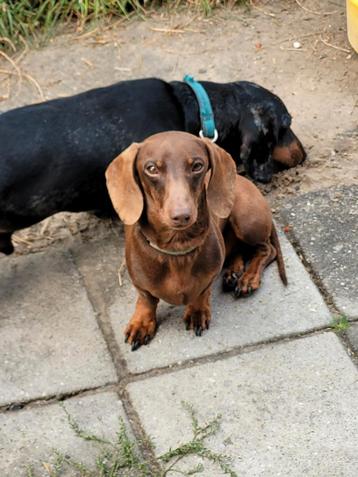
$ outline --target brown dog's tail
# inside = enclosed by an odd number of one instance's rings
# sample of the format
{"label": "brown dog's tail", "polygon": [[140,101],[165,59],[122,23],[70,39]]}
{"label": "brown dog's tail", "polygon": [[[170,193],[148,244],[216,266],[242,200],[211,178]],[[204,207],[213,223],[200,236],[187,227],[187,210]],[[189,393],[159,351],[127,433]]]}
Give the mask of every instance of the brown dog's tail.
{"label": "brown dog's tail", "polygon": [[282,253],[280,244],[275,225],[272,222],[272,227],[270,239],[273,246],[275,247],[277,254],[276,258],[280,277],[284,285],[287,286],[288,283],[286,273],[285,266]]}

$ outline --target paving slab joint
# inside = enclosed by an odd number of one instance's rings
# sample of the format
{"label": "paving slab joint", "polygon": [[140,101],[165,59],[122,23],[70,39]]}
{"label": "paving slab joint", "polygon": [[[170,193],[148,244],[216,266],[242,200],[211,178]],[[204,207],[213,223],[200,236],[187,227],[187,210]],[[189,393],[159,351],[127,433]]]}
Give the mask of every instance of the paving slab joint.
{"label": "paving slab joint", "polygon": [[356,352],[352,343],[347,333],[345,332],[341,332],[343,333],[336,333],[341,342],[346,350],[349,357],[358,369],[358,352]]}
{"label": "paving slab joint", "polygon": [[[248,345],[241,346],[222,352],[216,353],[211,355],[187,360],[179,364],[175,364],[138,373],[128,373],[123,377],[119,383],[110,383],[96,387],[84,389],[77,391],[53,395],[26,401],[12,402],[0,407],[0,413],[13,412],[24,409],[41,406],[64,401],[71,398],[97,394],[101,392],[113,391],[118,393],[127,411],[129,416],[134,416],[134,423],[136,414],[132,407],[126,391],[127,384],[142,381],[155,377],[173,373],[184,369],[188,369],[208,363],[212,363],[233,357],[242,355],[256,351],[270,345],[284,343],[300,339],[333,331],[331,326],[324,326],[306,332],[278,337]],[[351,360],[358,368],[358,353],[355,352],[349,338],[345,332],[337,333],[337,335]]]}
{"label": "paving slab joint", "polygon": [[[299,241],[295,235],[294,231],[290,230],[285,234],[291,244],[300,260],[307,271],[309,273],[310,277],[318,289],[331,313],[335,315],[340,315],[341,313],[335,303],[333,298],[324,285],[319,275],[312,265],[306,257],[304,250],[300,244]],[[278,224],[283,227],[282,221]],[[278,221],[278,218],[275,219]]]}
{"label": "paving slab joint", "polygon": [[123,388],[118,394],[122,403],[136,441],[140,453],[144,459],[148,464],[150,471],[149,477],[152,475],[161,475],[162,470],[159,465],[158,460],[155,454],[155,450],[149,436],[145,432],[138,414],[133,405],[131,399],[127,390]]}
{"label": "paving slab joint", "polygon": [[86,277],[81,272],[80,267],[77,266],[76,260],[74,254],[70,251],[71,260],[79,275],[81,283],[86,293],[88,299],[92,307],[101,333],[104,339],[116,371],[117,375],[119,381],[128,374],[127,363],[122,355],[115,337],[112,325],[106,309],[99,303],[91,289],[91,285],[87,283]]}
{"label": "paving slab joint", "polygon": [[117,392],[118,388],[118,384],[109,383],[101,386],[74,391],[61,394],[56,394],[42,398],[37,398],[32,400],[24,401],[20,401],[9,403],[5,405],[0,406],[0,413],[16,412],[20,410],[29,409],[48,405],[61,402],[71,398],[78,397],[83,397],[89,395],[94,395],[103,392],[108,392],[112,391]]}
{"label": "paving slab joint", "polygon": [[[232,357],[248,353],[262,348],[268,345],[277,344],[307,337],[313,335],[332,331],[331,327],[321,327],[303,333],[288,335],[270,339],[253,344],[236,347],[226,351],[184,361],[179,364],[170,365],[138,373],[132,373],[128,372],[125,376],[123,376],[119,383],[110,383],[96,387],[87,388],[71,392],[50,395],[43,398],[37,398],[32,400],[20,401],[16,401],[0,406],[0,413],[13,412],[20,410],[39,406],[43,406],[57,402],[61,402],[74,397],[80,397],[106,391],[114,391],[126,395],[126,387],[129,383],[140,381],[154,377],[172,373],[183,369],[187,369],[204,364],[223,360]],[[349,349],[348,354],[353,353],[348,337],[346,338],[344,344]]]}
{"label": "paving slab joint", "polygon": [[[304,332],[284,335],[255,343],[232,348],[232,349],[201,357],[193,358],[183,361],[179,364],[174,364],[137,373],[130,373],[122,379],[118,388],[124,391],[127,385],[132,383],[146,380],[155,377],[173,373],[181,370],[193,368],[205,364],[224,360],[235,356],[239,356],[259,350],[271,345],[285,343],[306,338],[312,336],[327,333],[334,331],[331,326],[323,326]],[[351,346],[349,345],[347,340],[344,345],[348,354],[351,352]]]}

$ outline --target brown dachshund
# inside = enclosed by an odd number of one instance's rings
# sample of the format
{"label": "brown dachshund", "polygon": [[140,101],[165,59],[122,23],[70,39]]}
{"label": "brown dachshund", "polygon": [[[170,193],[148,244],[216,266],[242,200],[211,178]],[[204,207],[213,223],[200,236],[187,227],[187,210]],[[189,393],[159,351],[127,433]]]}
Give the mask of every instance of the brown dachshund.
{"label": "brown dachshund", "polygon": [[[198,336],[209,326],[211,316],[210,307],[211,286],[227,258],[226,270],[224,274],[224,290],[233,290],[236,296],[247,295],[258,288],[264,268],[276,258],[282,282],[287,283],[281,251],[269,206],[257,188],[248,180],[237,175],[235,163],[229,154],[209,141],[183,132],[164,132],[152,136],[140,144],[134,143],[113,161],[106,170],[107,187],[114,207],[125,225],[126,259],[129,274],[139,294],[135,311],[125,330],[126,339],[135,350],[153,338],[157,327],[156,310],[159,299],[175,305],[186,305],[184,319],[187,329],[192,328]],[[246,267],[242,248],[251,248],[251,259]]]}

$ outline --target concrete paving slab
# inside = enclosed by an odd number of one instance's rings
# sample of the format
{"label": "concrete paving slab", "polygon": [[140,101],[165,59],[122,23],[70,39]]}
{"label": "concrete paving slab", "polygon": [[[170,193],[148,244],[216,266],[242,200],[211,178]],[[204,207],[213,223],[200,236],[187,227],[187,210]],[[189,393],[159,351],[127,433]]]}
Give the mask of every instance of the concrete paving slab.
{"label": "concrete paving slab", "polygon": [[71,245],[71,252],[78,269],[83,278],[87,290],[91,297],[92,303],[94,303],[97,311],[104,312],[116,300],[116,295],[125,296],[123,293],[123,288],[119,287],[119,280],[118,271],[124,259],[124,238],[123,227],[121,223],[117,222],[114,231],[112,227],[102,227],[100,234],[100,239],[85,241],[75,240]]}
{"label": "concrete paving slab", "polygon": [[[302,332],[326,325],[331,322],[330,314],[322,298],[292,247],[285,238],[281,237],[282,248],[286,263],[289,285],[286,289],[279,280],[276,262],[265,271],[262,288],[249,298],[236,300],[230,295],[221,293],[221,281],[216,282],[212,300],[213,306],[213,317],[210,330],[204,333],[202,337],[196,337],[192,331],[186,331],[182,319],[183,307],[175,307],[162,303],[158,315],[160,326],[154,339],[148,346],[143,346],[136,352],[131,352],[129,346],[124,343],[123,336],[124,328],[134,309],[136,293],[129,280],[128,274],[124,278],[124,283],[110,298],[109,312],[117,341],[131,372],[141,372],[224,351],[240,346],[247,345],[289,334]],[[110,279],[118,281],[117,276]],[[93,280],[95,274],[91,274]]]}
{"label": "concrete paving slab", "polygon": [[350,342],[355,352],[358,353],[358,323],[355,323],[350,325],[346,332]]}
{"label": "concrete paving slab", "polygon": [[[201,422],[208,421],[218,414],[222,415],[221,431],[207,442],[212,450],[231,456],[235,470],[240,477],[280,476],[301,477],[356,477],[358,465],[357,441],[358,429],[358,372],[334,333],[324,333],[319,335],[268,346],[245,354],[132,383],[128,386],[129,394],[147,433],[152,436],[158,455],[191,439],[191,422],[181,403],[183,400],[193,406]],[[204,471],[205,477],[217,477],[222,474],[217,469]]]}
{"label": "concrete paving slab", "polygon": [[116,374],[104,341],[97,324],[94,313],[78,274],[70,258],[65,252],[58,250],[49,250],[45,252],[21,257],[2,259],[0,273],[0,405],[76,391],[97,386],[116,381]]}
{"label": "concrete paving slab", "polygon": [[291,225],[293,235],[303,250],[306,258],[320,278],[339,309],[349,317],[358,317],[358,282],[357,275],[358,253],[358,186],[351,186],[332,188],[306,194],[287,201],[281,213],[285,223]]}
{"label": "concrete paving slab", "polygon": [[[14,412],[0,413],[0,465],[2,477],[27,477],[26,467],[33,465],[36,476],[49,476],[43,467],[43,463],[51,464],[54,460],[54,450],[58,451],[88,465],[93,465],[95,458],[99,453],[98,448],[93,444],[77,437],[71,428],[64,410],[59,404],[51,404]],[[124,418],[123,407],[116,394],[111,392],[107,392],[88,396],[78,397],[67,400],[63,403],[67,410],[83,430],[101,437],[113,439],[119,428],[120,417]],[[74,477],[72,472],[68,477]]]}

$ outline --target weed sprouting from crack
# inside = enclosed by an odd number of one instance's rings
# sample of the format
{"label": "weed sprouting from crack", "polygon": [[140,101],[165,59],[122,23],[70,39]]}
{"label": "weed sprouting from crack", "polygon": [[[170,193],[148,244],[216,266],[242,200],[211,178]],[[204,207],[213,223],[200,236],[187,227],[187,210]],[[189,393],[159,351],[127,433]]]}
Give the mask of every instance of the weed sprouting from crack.
{"label": "weed sprouting from crack", "polygon": [[[42,462],[42,466],[45,470],[48,477],[61,477],[65,472],[72,471],[74,477],[168,477],[174,474],[178,474],[188,477],[205,472],[204,462],[208,461],[218,466],[223,473],[232,477],[238,477],[231,466],[231,460],[228,456],[214,452],[206,446],[205,441],[210,437],[216,435],[220,428],[221,415],[219,415],[207,423],[200,424],[194,409],[190,404],[183,402],[183,407],[190,416],[193,436],[191,440],[168,451],[156,458],[157,468],[162,469],[158,472],[150,470],[150,464],[140,457],[135,443],[128,435],[124,421],[121,418],[118,432],[114,441],[84,431],[62,403],[61,406],[66,414],[69,425],[77,437],[85,441],[90,442],[98,447],[98,454],[95,461],[95,469],[91,469],[83,463],[77,461],[70,456],[55,450],[51,459],[52,463]],[[182,470],[178,468],[178,463],[185,463],[185,459],[190,456],[195,456],[201,458],[202,462],[188,470]],[[33,466],[27,466],[27,477],[37,477]]]}
{"label": "weed sprouting from crack", "polygon": [[350,324],[346,316],[344,315],[341,315],[334,317],[331,324],[331,327],[334,331],[339,332],[343,332],[347,330],[349,328]]}
{"label": "weed sprouting from crack", "polygon": [[171,471],[179,472],[183,475],[189,476],[204,471],[203,464],[198,464],[198,466],[186,472],[177,470],[175,466],[186,457],[190,455],[195,455],[218,465],[224,473],[233,477],[237,477],[237,475],[232,469],[230,465],[230,458],[224,455],[212,451],[205,446],[205,440],[210,437],[215,435],[219,430],[220,426],[221,416],[219,415],[209,422],[203,425],[199,424],[196,413],[190,403],[182,402],[183,407],[188,413],[191,419],[192,426],[193,438],[188,442],[168,451],[157,458],[168,465],[160,477],[166,477]]}

